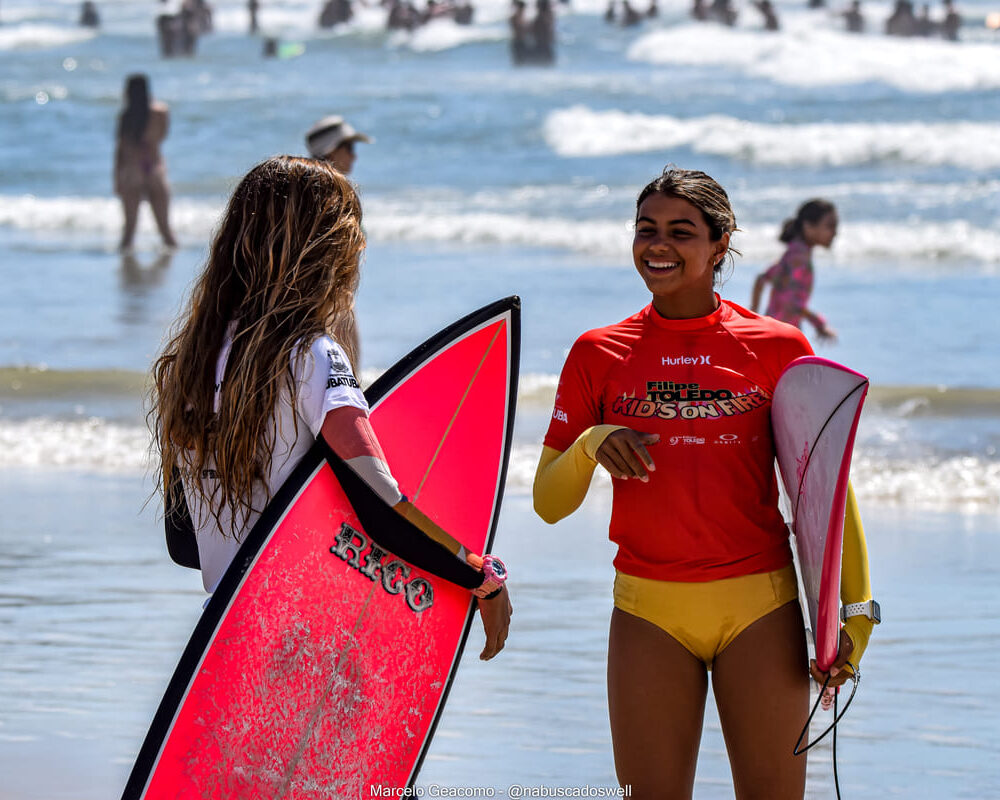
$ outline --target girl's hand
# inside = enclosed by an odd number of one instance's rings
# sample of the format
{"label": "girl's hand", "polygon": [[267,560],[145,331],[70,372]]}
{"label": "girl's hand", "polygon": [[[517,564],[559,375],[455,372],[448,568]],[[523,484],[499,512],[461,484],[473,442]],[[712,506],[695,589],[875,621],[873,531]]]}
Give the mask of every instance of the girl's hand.
{"label": "girl's hand", "polygon": [[608,470],[612,477],[622,479],[637,478],[644,482],[649,480],[648,472],[655,471],[655,465],[646,447],[659,441],[659,435],[635,431],[627,428],[617,430],[608,435],[598,449],[595,455],[597,461]]}
{"label": "girl's hand", "polygon": [[836,689],[852,677],[853,671],[847,664],[855,646],[846,631],[841,629],[837,658],[828,672],[820,671],[814,658],[810,660],[810,673],[814,680],[822,687],[829,674],[830,679],[823,697],[821,704],[824,710],[828,710],[832,705]]}
{"label": "girl's hand", "polygon": [[836,331],[824,323],[816,327],[817,333],[822,340],[833,342],[837,341],[837,335]]}
{"label": "girl's hand", "polygon": [[506,639],[508,635],[512,608],[506,586],[504,586],[499,594],[491,599],[478,599],[479,610],[486,636],[486,643],[480,655],[481,660],[490,660],[504,648]]}

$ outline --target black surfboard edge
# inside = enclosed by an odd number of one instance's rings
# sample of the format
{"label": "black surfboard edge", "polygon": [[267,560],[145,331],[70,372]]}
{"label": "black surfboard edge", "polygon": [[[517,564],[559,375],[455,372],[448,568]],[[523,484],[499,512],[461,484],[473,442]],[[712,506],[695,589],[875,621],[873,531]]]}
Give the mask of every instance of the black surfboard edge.
{"label": "black surfboard edge", "polygon": [[[123,791],[122,800],[138,800],[142,797],[169,731],[204,655],[247,572],[262,550],[290,505],[319,467],[326,462],[328,447],[322,439],[317,439],[268,504],[244,541],[207,604],[180,658],[152,720]],[[511,346],[507,424],[497,498],[485,551],[490,552],[495,535],[508,467],[516,406],[520,351],[520,297],[512,296],[482,307],[451,324],[411,351],[390,368],[365,391],[366,400],[373,405],[419,365],[471,329],[495,317],[510,313],[510,340]],[[470,609],[440,701],[408,783],[412,787],[421,767],[452,686],[455,672],[464,650],[476,606],[470,602]]]}

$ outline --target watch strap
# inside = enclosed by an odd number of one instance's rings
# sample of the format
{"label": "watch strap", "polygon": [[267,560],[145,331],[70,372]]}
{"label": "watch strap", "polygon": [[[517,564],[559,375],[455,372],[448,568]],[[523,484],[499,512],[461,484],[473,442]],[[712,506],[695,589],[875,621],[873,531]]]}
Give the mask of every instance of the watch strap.
{"label": "watch strap", "polygon": [[879,604],[874,600],[869,600],[864,602],[845,604],[841,609],[841,621],[846,621],[848,618],[856,616],[864,616],[871,620],[876,624],[880,623],[881,619]]}

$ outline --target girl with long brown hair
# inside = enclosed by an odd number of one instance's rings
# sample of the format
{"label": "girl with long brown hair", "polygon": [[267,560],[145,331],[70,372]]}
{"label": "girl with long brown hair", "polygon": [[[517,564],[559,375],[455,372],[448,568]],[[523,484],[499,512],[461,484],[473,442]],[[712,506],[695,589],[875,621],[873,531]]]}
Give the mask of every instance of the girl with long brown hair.
{"label": "girl with long brown hair", "polygon": [[[183,516],[178,506],[187,505],[205,589],[214,591],[243,540],[271,498],[319,435],[386,501],[431,538],[447,536],[402,496],[368,420],[368,407],[352,368],[357,356],[350,341],[338,341],[335,332],[352,323],[360,258],[365,246],[359,200],[350,182],[327,162],[281,155],[254,167],[235,189],[187,308],[155,365],[150,419],[159,453],[159,470],[169,524]],[[476,591],[487,639],[481,658],[491,658],[505,645],[511,609],[506,587],[485,581]],[[478,569],[482,559],[461,549],[455,556]]]}

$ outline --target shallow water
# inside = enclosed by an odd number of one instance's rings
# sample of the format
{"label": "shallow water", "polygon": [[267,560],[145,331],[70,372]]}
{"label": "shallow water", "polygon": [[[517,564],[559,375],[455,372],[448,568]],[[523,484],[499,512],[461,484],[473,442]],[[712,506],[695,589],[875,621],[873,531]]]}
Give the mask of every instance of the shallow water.
{"label": "shallow water", "polygon": [[[197,574],[168,563],[151,508],[138,513],[144,493],[142,480],[64,473],[58,483],[60,503],[52,503],[53,480],[45,471],[13,475],[4,470],[1,497],[8,521],[0,535],[0,641],[6,668],[0,672],[0,760],[5,798],[106,798],[119,792],[161,693],[200,610],[202,595]],[[924,512],[874,507],[865,514],[874,578],[885,621],[872,638],[857,699],[839,729],[840,780],[845,798],[875,792],[908,798],[991,797],[1000,792],[1000,747],[994,739],[1000,717],[990,691],[1000,629],[995,587],[1000,575],[1000,524],[995,515]],[[606,540],[608,493],[599,488],[576,517],[550,528],[533,516],[525,493],[511,493],[502,514],[497,544],[512,570],[515,613],[509,645],[496,661],[478,662],[483,634],[475,628],[419,782],[423,786],[591,785],[614,786],[604,682],[607,626],[611,608],[611,547]],[[695,794],[697,798],[731,797],[728,766],[716,712],[709,702]],[[809,758],[809,798],[832,798],[830,750],[823,744]],[[91,512],[67,516],[69,507]]]}

